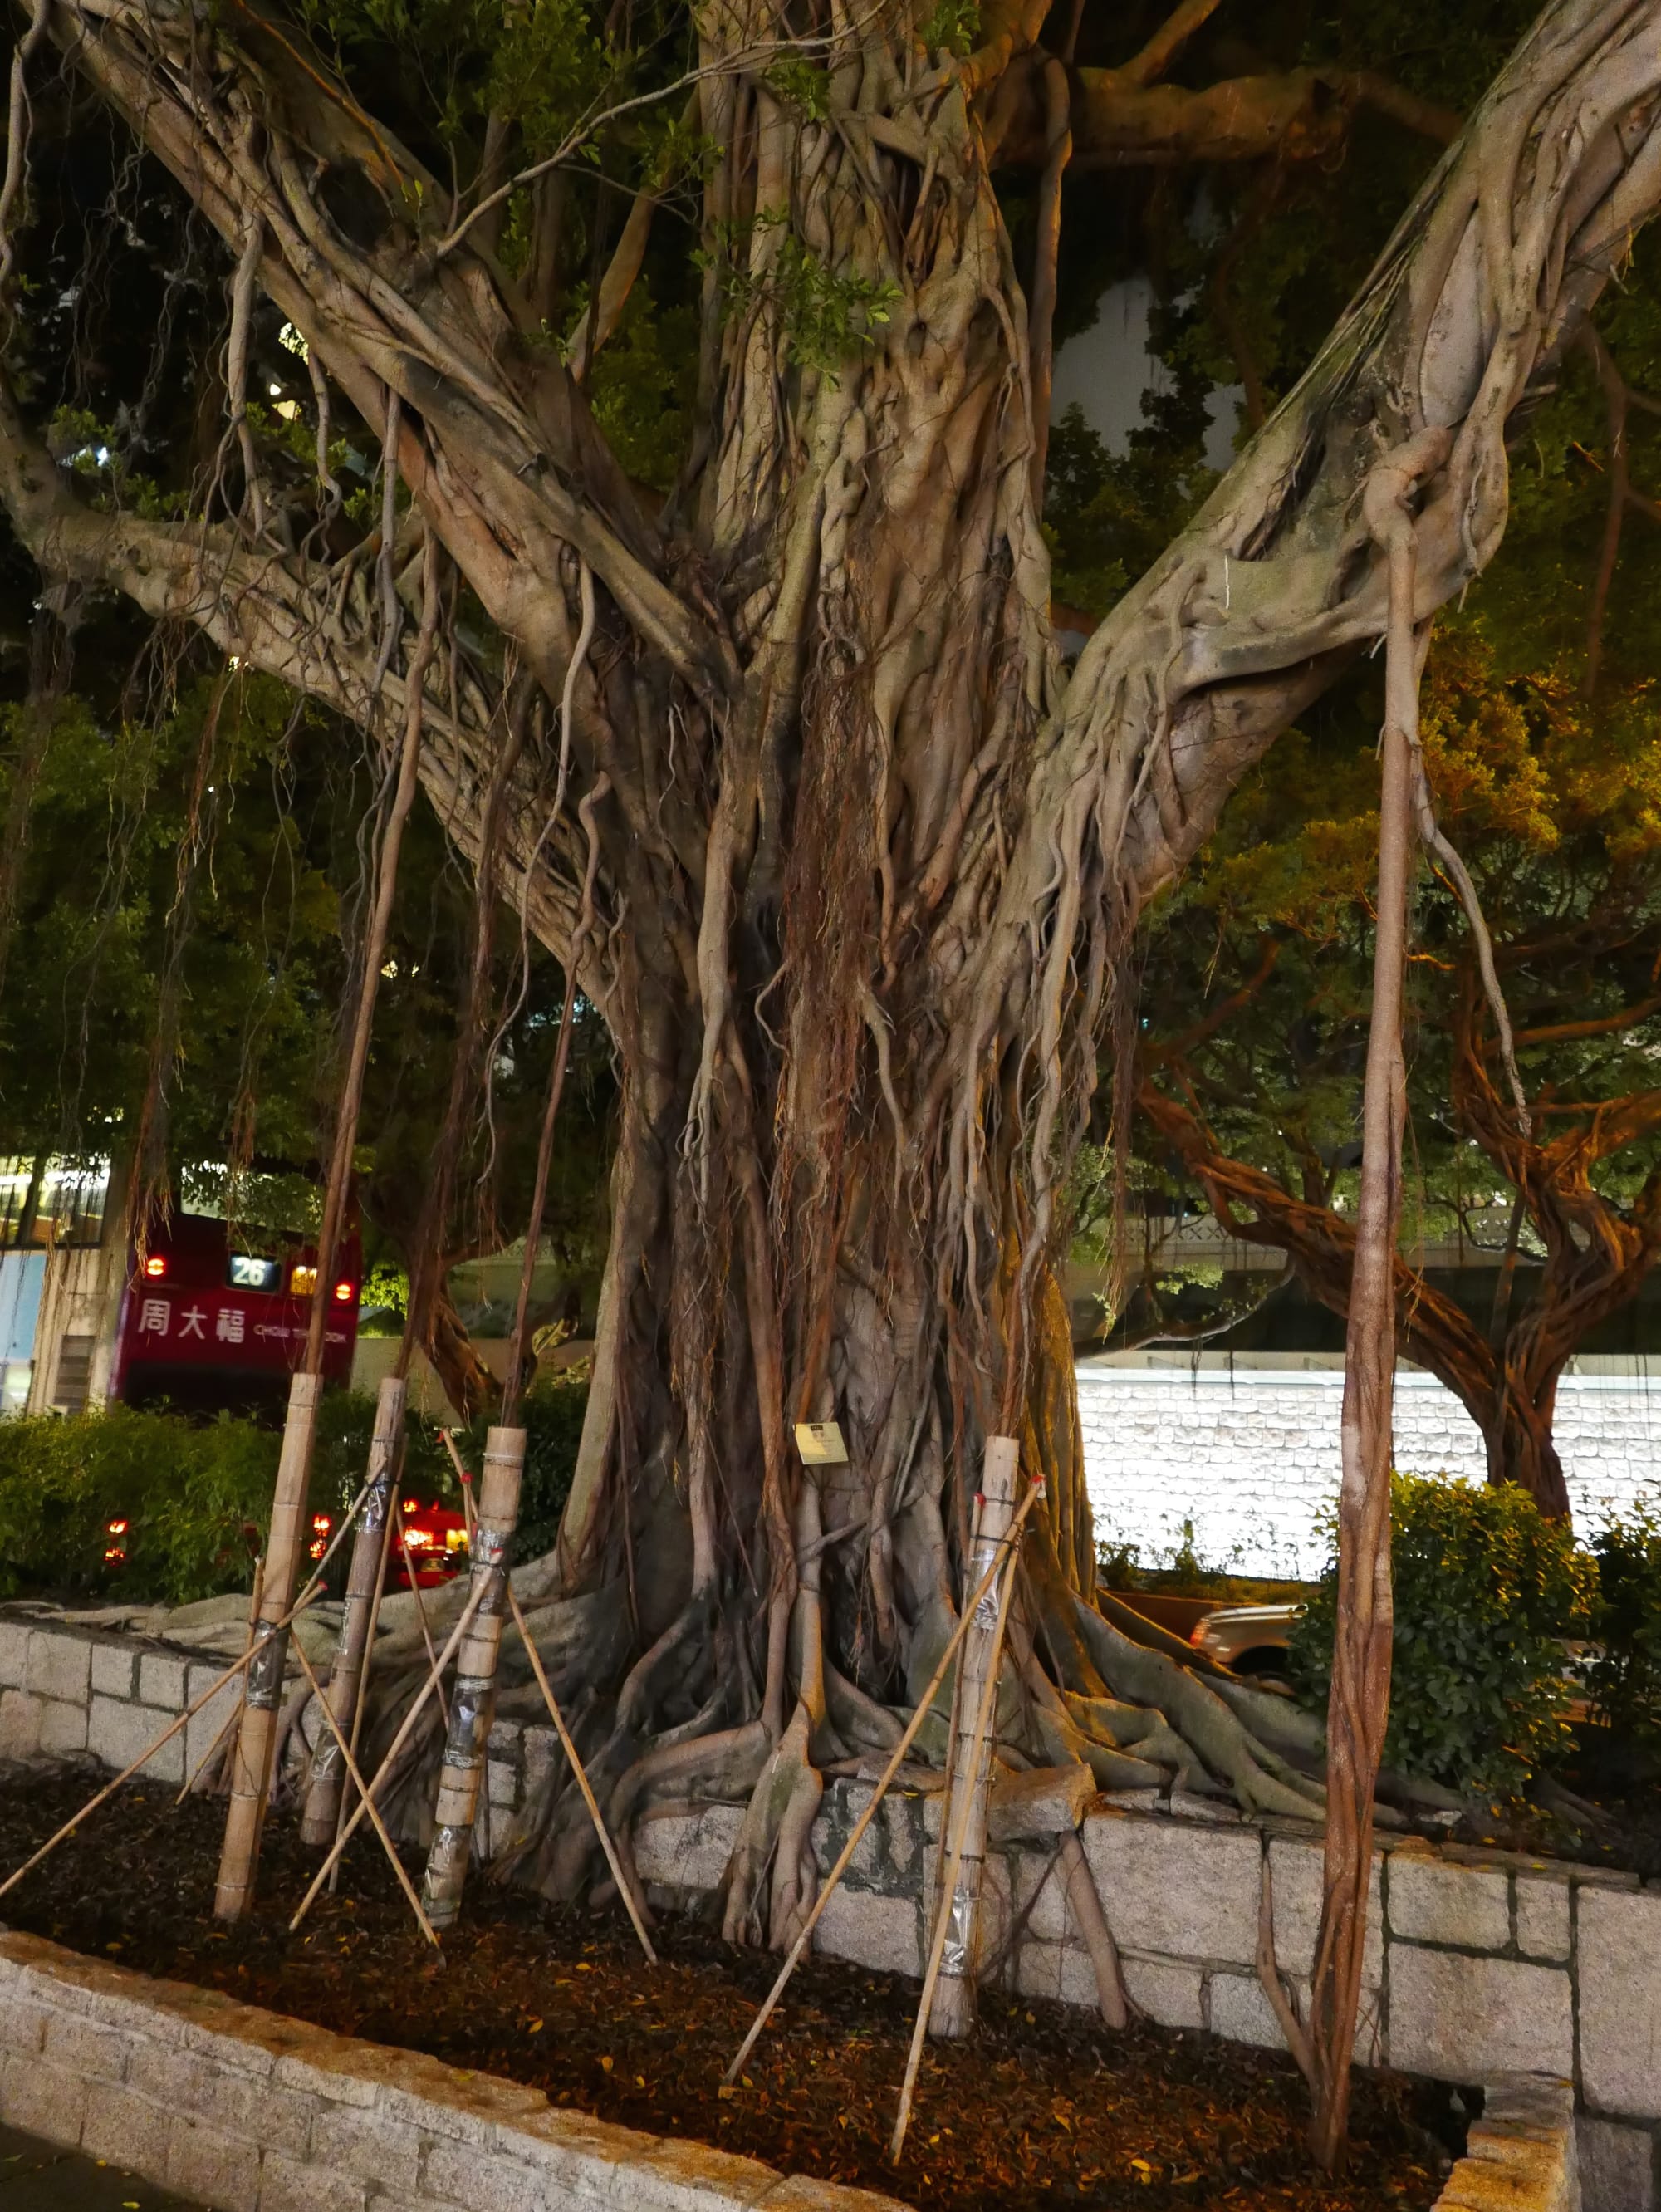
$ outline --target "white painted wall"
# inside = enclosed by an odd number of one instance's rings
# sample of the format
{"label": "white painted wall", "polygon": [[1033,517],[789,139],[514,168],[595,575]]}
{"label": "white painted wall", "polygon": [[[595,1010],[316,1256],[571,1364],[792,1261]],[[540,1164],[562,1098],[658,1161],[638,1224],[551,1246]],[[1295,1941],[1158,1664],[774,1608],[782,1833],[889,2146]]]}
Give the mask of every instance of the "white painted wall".
{"label": "white painted wall", "polygon": [[[1098,1540],[1131,1541],[1148,1562],[1181,1546],[1185,1519],[1193,1521],[1195,1550],[1204,1562],[1250,1574],[1308,1577],[1318,1574],[1327,1553],[1316,1518],[1337,1496],[1342,1366],[1325,1364],[1299,1368],[1212,1364],[1132,1365],[1086,1359],[1076,1370],[1087,1474]],[[1568,1374],[1560,1384],[1555,1431],[1579,1532],[1588,1534],[1609,1510],[1625,1513],[1642,1498],[1661,1510],[1661,1377],[1631,1372]],[[1433,1376],[1409,1370],[1398,1374],[1395,1412],[1396,1462],[1403,1471],[1485,1479],[1485,1461],[1479,1434],[1458,1402]]]}

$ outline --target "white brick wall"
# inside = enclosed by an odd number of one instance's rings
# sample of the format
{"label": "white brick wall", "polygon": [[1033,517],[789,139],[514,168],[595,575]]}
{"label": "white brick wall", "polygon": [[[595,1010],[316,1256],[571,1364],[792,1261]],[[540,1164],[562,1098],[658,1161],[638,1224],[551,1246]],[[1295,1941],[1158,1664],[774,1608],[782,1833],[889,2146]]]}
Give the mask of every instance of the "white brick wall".
{"label": "white brick wall", "polygon": [[[1137,1544],[1146,1561],[1181,1545],[1185,1519],[1193,1520],[1195,1548],[1203,1560],[1246,1573],[1306,1577],[1318,1573],[1326,1553],[1316,1521],[1338,1492],[1342,1370],[1119,1365],[1085,1362],[1076,1370],[1087,1475],[1098,1539]],[[1555,1429],[1578,1530],[1587,1534],[1608,1510],[1626,1513],[1642,1498],[1661,1508],[1661,1383],[1637,1375],[1598,1373],[1567,1375],[1559,1387]],[[1485,1460],[1479,1434],[1457,1399],[1428,1373],[1397,1374],[1395,1423],[1397,1464],[1405,1471],[1485,1479]]]}

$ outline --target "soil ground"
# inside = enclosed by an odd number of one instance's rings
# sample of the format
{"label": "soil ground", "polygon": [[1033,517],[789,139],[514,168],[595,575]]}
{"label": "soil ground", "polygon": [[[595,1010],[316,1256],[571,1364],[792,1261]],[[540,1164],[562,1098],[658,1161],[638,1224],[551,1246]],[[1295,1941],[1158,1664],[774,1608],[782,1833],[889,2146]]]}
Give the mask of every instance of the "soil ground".
{"label": "soil ground", "polygon": [[[476,1879],[440,1961],[422,1940],[373,1838],[355,1840],[336,1897],[324,1896],[297,1936],[286,1924],[316,1864],[281,1810],[268,1825],[258,1907],[247,1923],[227,1930],[209,1917],[223,1806],[198,1797],[175,1809],[171,1789],[126,1788],[0,1904],[5,1923],[150,1973],[207,1985],[324,2027],[538,2087],[553,2099],[629,2127],[710,2142],[780,2168],[883,2190],[930,2212],[1036,2212],[1072,2203],[1142,2212],[1234,2205],[1258,2212],[1420,2212],[1432,2203],[1458,2139],[1447,2092],[1384,2077],[1358,2077],[1350,2171],[1336,2183],[1314,2172],[1303,2148],[1306,2094],[1290,2062],[1212,2039],[1139,2025],[1118,2035],[1077,2008],[984,1992],[979,2033],[963,2045],[927,2047],[905,2159],[896,2170],[885,2154],[918,1996],[916,1983],[829,1961],[805,1961],[732,2100],[718,2101],[717,2083],[777,1968],[770,1954],[730,1949],[708,1926],[682,1917],[660,1929],[661,1966],[646,1968],[622,1914],[582,1915]],[[73,1765],[0,1773],[0,1870],[15,1867],[91,1796],[97,1771]]]}

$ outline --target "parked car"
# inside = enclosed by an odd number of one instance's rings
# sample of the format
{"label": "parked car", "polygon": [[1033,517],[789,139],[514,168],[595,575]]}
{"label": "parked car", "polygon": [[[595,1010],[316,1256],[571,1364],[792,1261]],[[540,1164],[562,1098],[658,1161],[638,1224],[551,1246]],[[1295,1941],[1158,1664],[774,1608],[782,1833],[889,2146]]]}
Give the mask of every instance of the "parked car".
{"label": "parked car", "polygon": [[1303,1607],[1293,1601],[1251,1606],[1222,1607],[1208,1613],[1191,1631],[1188,1640],[1193,1646],[1239,1675],[1283,1678],[1291,1631]]}

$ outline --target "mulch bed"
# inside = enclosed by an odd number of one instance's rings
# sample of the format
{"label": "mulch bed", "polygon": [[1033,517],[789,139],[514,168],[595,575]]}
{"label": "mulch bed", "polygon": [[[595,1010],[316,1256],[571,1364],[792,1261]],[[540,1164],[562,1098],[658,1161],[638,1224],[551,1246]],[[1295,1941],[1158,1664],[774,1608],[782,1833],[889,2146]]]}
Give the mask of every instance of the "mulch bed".
{"label": "mulch bed", "polygon": [[[373,1838],[354,1841],[336,1897],[324,1896],[296,1936],[285,1925],[316,1863],[281,1812],[267,1827],[259,1906],[247,1923],[227,1930],[209,1917],[223,1807],[150,1785],[127,1788],[0,1904],[4,1923],[149,1973],[206,1985],[320,2026],[543,2088],[552,2100],[636,2129],[706,2141],[779,2167],[887,2191],[930,2212],[1036,2212],[1062,2204],[1135,2208],[1246,2206],[1257,2212],[1398,2212],[1430,2206],[1457,2141],[1446,2094],[1385,2077],[1357,2077],[1350,2172],[1336,2183],[1313,2171],[1302,2146],[1307,2095],[1290,2062],[1206,2037],[1142,2026],[1117,2035],[1081,2009],[984,1992],[979,2033],[962,2045],[928,2046],[903,2164],[894,2169],[885,2154],[917,2000],[917,1984],[831,1962],[804,1961],[734,2098],[718,2102],[717,2083],[777,1968],[770,1955],[732,1950],[707,1926],[678,1918],[661,1928],[662,1966],[648,1970],[621,1912],[592,1917],[476,1881],[440,1962],[422,1940]],[[97,1773],[73,1766],[0,1772],[0,1870],[14,1868],[89,1796]]]}

